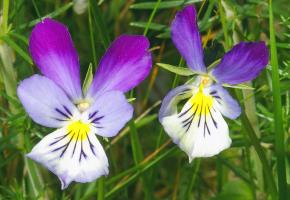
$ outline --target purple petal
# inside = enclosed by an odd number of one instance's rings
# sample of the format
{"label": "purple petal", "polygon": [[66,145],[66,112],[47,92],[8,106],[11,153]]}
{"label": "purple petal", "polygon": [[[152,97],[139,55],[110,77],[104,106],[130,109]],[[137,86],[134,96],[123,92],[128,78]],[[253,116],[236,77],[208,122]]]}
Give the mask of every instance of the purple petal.
{"label": "purple petal", "polygon": [[87,110],[87,117],[93,126],[98,129],[96,134],[106,137],[112,137],[116,135],[125,125],[133,116],[133,108],[127,101],[123,93],[118,91],[111,91],[105,93],[98,97],[91,107]]}
{"label": "purple petal", "polygon": [[214,68],[211,73],[218,81],[222,83],[233,84],[237,84],[248,81],[252,80],[257,77],[260,72],[265,68],[267,64],[269,59],[269,55],[268,50],[264,42],[241,42],[233,47],[230,51],[225,54],[221,61],[221,63]]}
{"label": "purple petal", "polygon": [[56,83],[67,93],[70,98],[74,99],[80,99],[82,95],[80,80],[79,64],[77,52],[73,44],[71,37],[67,28],[62,24],[58,22],[51,19],[45,19],[45,20],[37,24],[33,30],[30,37],[29,46],[30,52],[34,61],[39,68],[43,74],[52,80]]}
{"label": "purple petal", "polygon": [[101,60],[99,66],[97,70],[92,84],[89,90],[87,96],[92,97],[98,95],[104,92],[112,90],[116,90],[126,92],[138,85],[140,82],[144,80],[149,73],[152,65],[152,59],[151,54],[148,50],[150,44],[147,38],[143,36],[133,35],[123,35],[116,39],[111,45]]}
{"label": "purple petal", "polygon": [[208,88],[208,92],[215,100],[215,106],[219,111],[223,115],[231,119],[236,119],[241,113],[241,109],[237,101],[231,97],[231,95],[221,86],[217,84],[215,85],[213,85]]}
{"label": "purple petal", "polygon": [[63,127],[72,116],[78,112],[76,107],[74,105],[69,99],[62,89],[57,86],[54,82],[47,78],[43,76],[38,75],[34,75],[21,82],[17,89],[17,93],[20,100],[29,116],[37,123],[49,127]]}
{"label": "purple petal", "polygon": [[187,64],[192,70],[202,72],[207,72],[203,60],[203,51],[200,34],[198,29],[196,13],[194,6],[186,6],[182,11],[178,12],[171,26],[171,37],[176,47],[184,58]]}

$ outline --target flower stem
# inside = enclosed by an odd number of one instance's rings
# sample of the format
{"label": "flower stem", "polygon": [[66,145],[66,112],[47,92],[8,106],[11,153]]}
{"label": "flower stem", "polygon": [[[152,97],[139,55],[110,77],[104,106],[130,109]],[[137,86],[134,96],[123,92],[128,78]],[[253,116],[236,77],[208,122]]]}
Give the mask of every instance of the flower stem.
{"label": "flower stem", "polygon": [[272,6],[272,0],[269,0],[269,19],[270,39],[271,55],[272,77],[273,98],[274,104],[274,114],[275,136],[275,145],[277,160],[278,187],[279,189],[279,199],[287,199],[287,186],[286,178],[285,155],[285,151],[284,138],[283,125],[282,108],[281,101],[280,82],[279,78],[277,52],[275,36],[274,23],[273,13]]}
{"label": "flower stem", "polygon": [[9,2],[11,1],[7,0],[4,0],[3,3],[3,9],[2,24],[2,32],[3,34],[7,33],[8,29],[7,31],[8,27],[8,20],[9,6]]}
{"label": "flower stem", "polygon": [[105,198],[104,199],[105,195],[105,177],[101,177],[100,179],[99,177],[98,184],[98,200],[104,200]]}

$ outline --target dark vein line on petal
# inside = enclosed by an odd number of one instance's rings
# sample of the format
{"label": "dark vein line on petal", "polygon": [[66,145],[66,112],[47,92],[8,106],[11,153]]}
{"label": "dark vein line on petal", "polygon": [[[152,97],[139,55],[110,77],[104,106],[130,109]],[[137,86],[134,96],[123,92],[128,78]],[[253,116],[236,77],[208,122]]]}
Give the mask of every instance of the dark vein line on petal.
{"label": "dark vein line on petal", "polygon": [[71,118],[73,116],[69,109],[65,106],[63,104],[63,106],[65,110],[69,115]]}

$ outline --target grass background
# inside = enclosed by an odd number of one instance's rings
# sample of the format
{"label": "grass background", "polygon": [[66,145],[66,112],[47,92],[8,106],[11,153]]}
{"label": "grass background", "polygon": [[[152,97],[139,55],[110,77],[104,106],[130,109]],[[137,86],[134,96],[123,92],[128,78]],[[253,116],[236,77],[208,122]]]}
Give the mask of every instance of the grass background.
{"label": "grass background", "polygon": [[[274,199],[287,200],[287,190],[290,196],[289,115],[290,27],[289,4],[287,0],[266,1],[260,0],[243,0],[233,1],[211,0],[157,0],[153,1],[135,0],[88,0],[88,6],[84,13],[79,15],[74,12],[74,2],[66,0],[1,0],[0,61],[0,199],[121,199],[162,199],[185,200],[189,199],[234,200],[251,200]],[[154,65],[149,77],[128,96],[134,97],[135,117],[116,137],[106,141],[99,138],[106,150],[110,165],[110,175],[94,182],[86,184],[73,183],[67,190],[61,191],[57,177],[25,156],[38,141],[53,130],[37,125],[27,116],[16,96],[16,88],[19,81],[39,72],[28,53],[28,39],[33,26],[44,17],[52,17],[68,26],[79,55],[83,80],[91,63],[93,72],[109,44],[120,34],[144,34],[149,38],[155,63],[166,63],[176,66],[185,67],[184,62],[170,40],[169,26],[176,12],[187,4],[194,4],[198,12],[198,20],[205,51],[205,63],[209,65],[218,59],[235,44],[241,41],[265,41],[271,53],[271,59],[267,67],[255,81],[246,84],[256,89],[252,90],[230,89],[231,93],[239,100],[244,112],[236,121],[227,120],[230,128],[230,133],[233,143],[231,148],[214,157],[195,159],[190,165],[186,155],[175,146],[164,132],[157,119],[157,115],[161,100],[172,87],[186,83],[189,77],[179,75]]]}

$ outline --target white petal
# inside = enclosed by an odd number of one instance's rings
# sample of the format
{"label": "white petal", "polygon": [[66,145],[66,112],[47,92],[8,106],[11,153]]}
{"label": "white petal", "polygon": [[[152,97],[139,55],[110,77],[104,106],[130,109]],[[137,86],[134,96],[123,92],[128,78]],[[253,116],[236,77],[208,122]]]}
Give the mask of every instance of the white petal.
{"label": "white petal", "polygon": [[108,175],[108,161],[105,153],[101,145],[95,136],[94,129],[88,125],[89,129],[82,127],[71,127],[69,126],[59,129],[43,138],[32,150],[27,156],[40,163],[46,167],[59,178],[62,184],[62,189],[66,189],[72,181],[81,182],[83,183],[92,181],[103,175]]}
{"label": "white petal", "polygon": [[[194,157],[208,157],[213,156],[219,153],[230,146],[231,140],[229,136],[229,132],[228,127],[220,112],[215,106],[215,99],[207,95],[196,92],[191,99],[190,98],[179,114],[173,114],[169,116],[162,118],[161,122],[165,129],[168,134],[179,147],[188,154],[190,163]],[[200,97],[196,98],[196,95],[201,95]]]}

